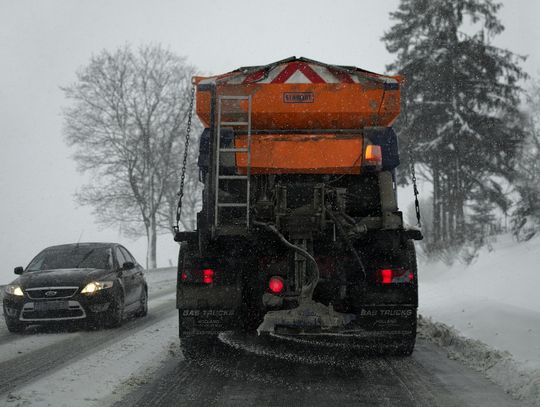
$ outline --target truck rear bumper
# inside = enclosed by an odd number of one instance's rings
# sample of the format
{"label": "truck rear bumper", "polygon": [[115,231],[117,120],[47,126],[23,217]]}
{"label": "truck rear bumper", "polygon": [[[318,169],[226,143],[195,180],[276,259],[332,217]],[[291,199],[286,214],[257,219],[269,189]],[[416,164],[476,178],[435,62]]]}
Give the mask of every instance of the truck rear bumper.
{"label": "truck rear bumper", "polygon": [[[201,291],[198,289],[190,294],[198,293],[194,302],[189,293],[178,299],[180,336],[205,335],[213,335],[225,331],[238,329],[242,327],[242,318],[245,317],[241,305],[241,292],[221,289],[205,290],[205,296],[200,295]],[[344,335],[377,338],[416,334],[417,308],[415,304],[366,304],[357,308],[354,320],[341,329],[325,331],[304,326],[275,326],[275,333],[281,333],[289,335]]]}
{"label": "truck rear bumper", "polygon": [[332,329],[326,329],[314,326],[308,326],[299,321],[298,324],[275,324],[274,333],[280,334],[306,336],[317,336],[330,338],[335,336],[360,338],[359,337],[375,339],[382,338],[389,338],[402,335],[415,335],[416,329],[417,307],[413,305],[367,305],[360,308],[359,312],[354,315],[354,319],[350,322],[343,326]]}

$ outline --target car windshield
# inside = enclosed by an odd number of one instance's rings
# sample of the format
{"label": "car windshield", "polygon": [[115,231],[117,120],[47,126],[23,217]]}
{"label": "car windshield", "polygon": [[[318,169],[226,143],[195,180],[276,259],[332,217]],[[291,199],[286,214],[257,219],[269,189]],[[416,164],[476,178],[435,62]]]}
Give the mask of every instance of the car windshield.
{"label": "car windshield", "polygon": [[35,271],[53,269],[91,268],[104,269],[110,269],[112,265],[110,248],[102,247],[80,247],[74,246],[74,247],[46,249],[34,258],[25,271]]}

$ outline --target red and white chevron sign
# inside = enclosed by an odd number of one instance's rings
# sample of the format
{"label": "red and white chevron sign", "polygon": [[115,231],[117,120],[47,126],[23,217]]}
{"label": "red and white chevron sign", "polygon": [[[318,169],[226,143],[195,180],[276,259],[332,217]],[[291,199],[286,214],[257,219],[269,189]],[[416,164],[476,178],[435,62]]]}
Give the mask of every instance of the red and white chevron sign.
{"label": "red and white chevron sign", "polygon": [[263,69],[252,73],[248,75],[243,79],[242,84],[255,82],[262,83],[353,83],[354,79],[347,73],[316,64],[299,61],[292,62],[279,65],[268,71]]}
{"label": "red and white chevron sign", "polygon": [[215,83],[232,85],[251,84],[311,84],[364,83],[367,81],[373,81],[381,83],[398,83],[396,79],[388,76],[380,75],[376,74],[353,67],[346,67],[323,64],[319,62],[302,58],[297,58],[294,57],[265,66],[250,67],[242,68],[226,74],[205,79],[200,83]]}

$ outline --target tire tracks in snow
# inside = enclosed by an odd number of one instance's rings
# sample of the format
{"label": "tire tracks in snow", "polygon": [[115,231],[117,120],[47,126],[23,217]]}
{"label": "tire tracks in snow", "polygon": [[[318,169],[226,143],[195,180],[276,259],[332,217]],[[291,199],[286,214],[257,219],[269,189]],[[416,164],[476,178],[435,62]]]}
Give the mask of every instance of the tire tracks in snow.
{"label": "tire tracks in snow", "polygon": [[[395,357],[338,349],[331,350],[311,349],[314,358],[302,357],[311,350],[306,348],[297,358],[283,358],[271,352],[256,353],[219,343],[211,347],[203,346],[187,360],[181,355],[173,356],[150,380],[122,398],[114,407],[152,406],[163,407],[174,405],[193,406],[248,406],[259,405],[274,406],[293,405],[299,407],[320,407],[330,405],[348,406],[459,407],[463,406],[486,407],[506,407],[522,405],[515,402],[498,387],[490,383],[478,374],[454,361],[450,360],[432,344],[420,340],[412,357]],[[321,352],[338,362],[333,364],[319,363]]]}

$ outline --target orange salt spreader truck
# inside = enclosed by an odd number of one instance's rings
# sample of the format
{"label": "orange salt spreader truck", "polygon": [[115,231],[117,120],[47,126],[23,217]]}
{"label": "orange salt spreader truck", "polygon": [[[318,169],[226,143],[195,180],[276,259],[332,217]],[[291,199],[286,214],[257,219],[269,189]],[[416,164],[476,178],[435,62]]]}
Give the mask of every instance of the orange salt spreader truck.
{"label": "orange salt spreader truck", "polygon": [[288,335],[323,338],[345,338],[376,346],[385,346],[400,354],[412,354],[416,335],[417,305],[417,269],[413,241],[423,238],[419,230],[405,228],[397,206],[395,172],[399,164],[397,137],[391,126],[399,114],[401,77],[376,74],[355,67],[330,65],[304,58],[293,57],[263,66],[244,67],[223,75],[193,78],[196,89],[196,112],[205,128],[201,136],[198,163],[201,181],[204,185],[202,210],[197,214],[197,230],[188,232],[176,230],[175,240],[181,242],[178,268],[177,305],[179,312],[179,332],[185,352],[199,340],[227,331],[256,331],[261,335]]}

